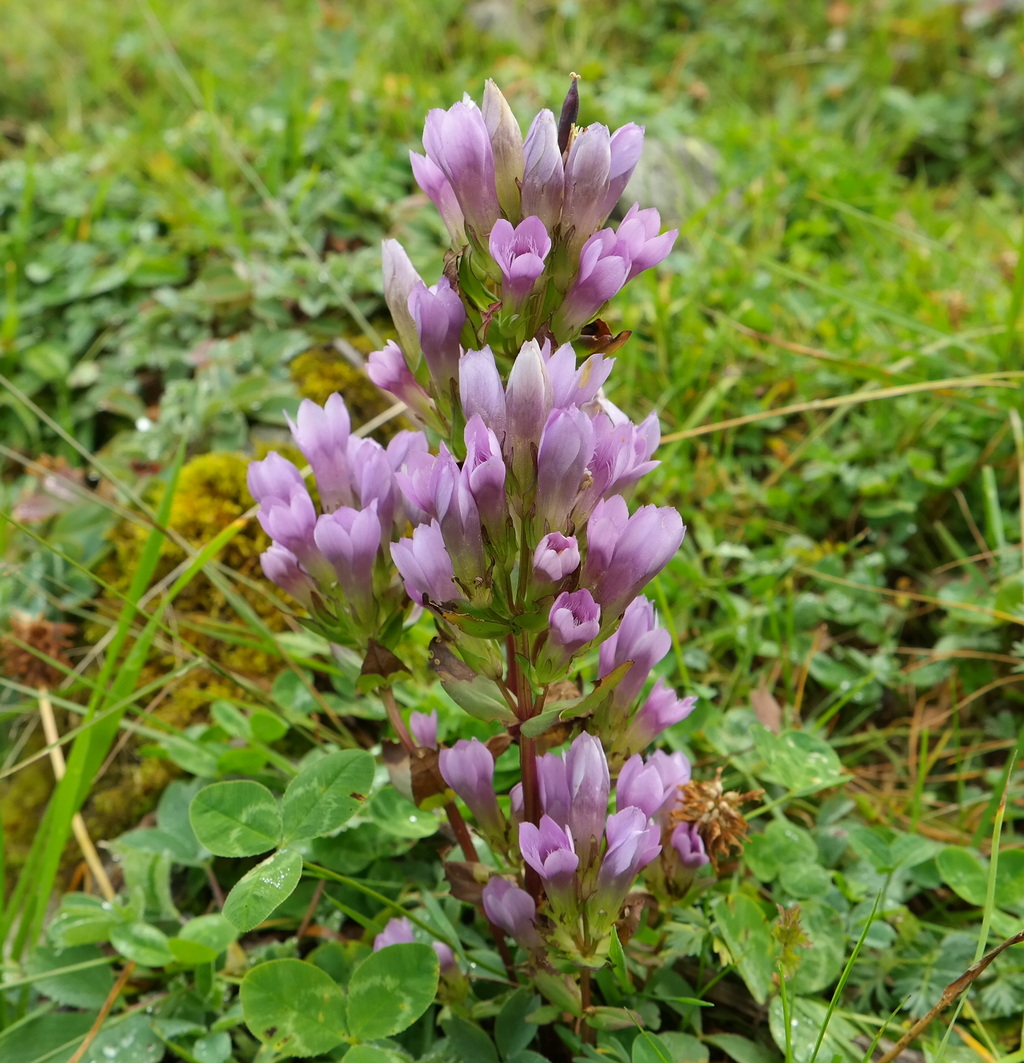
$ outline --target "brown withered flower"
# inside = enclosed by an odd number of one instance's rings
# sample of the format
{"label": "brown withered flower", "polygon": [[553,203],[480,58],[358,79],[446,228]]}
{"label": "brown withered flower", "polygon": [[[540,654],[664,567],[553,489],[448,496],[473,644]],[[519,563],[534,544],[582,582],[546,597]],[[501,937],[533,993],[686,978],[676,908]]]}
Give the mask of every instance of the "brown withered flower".
{"label": "brown withered flower", "polygon": [[673,821],[695,823],[716,872],[719,866],[719,860],[733,849],[740,849],[749,827],[739,808],[743,803],[760,799],[765,792],[761,789],[740,793],[736,791],[724,791],[721,781],[722,769],[718,768],[714,781],[691,780],[680,787],[683,803],[671,813]]}
{"label": "brown withered flower", "polygon": [[0,637],[0,658],[7,676],[30,687],[53,687],[59,683],[64,673],[50,661],[58,662],[70,669],[71,663],[64,652],[71,644],[71,637],[76,631],[75,625],[51,621],[21,613],[13,613],[10,619],[10,632]]}

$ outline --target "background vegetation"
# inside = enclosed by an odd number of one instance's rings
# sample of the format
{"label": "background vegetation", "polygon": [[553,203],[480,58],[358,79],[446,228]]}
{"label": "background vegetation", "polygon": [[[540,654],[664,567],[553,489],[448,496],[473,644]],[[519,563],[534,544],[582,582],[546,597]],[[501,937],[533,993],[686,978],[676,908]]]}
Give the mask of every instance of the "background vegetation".
{"label": "background vegetation", "polygon": [[[226,965],[161,953],[139,928],[202,914],[236,874],[199,847],[183,810],[200,781],[249,774],[281,788],[311,747],[376,743],[384,712],[356,691],[354,671],[285,616],[254,561],[265,544],[244,486],[245,460],[283,439],[284,411],[340,387],[369,421],[382,410],[356,368],[387,331],[379,280],[379,240],[395,234],[426,272],[447,240],[408,171],[426,113],[495,78],[522,119],[562,99],[570,69],[582,74],[582,121],[645,123],[657,173],[650,186],[682,236],[666,265],[633,283],[611,326],[634,330],[619,358],[613,401],[636,417],[657,408],[665,434],[654,500],[679,508],[690,531],[655,592],[675,643],[665,676],[702,705],[672,736],[702,777],[769,791],[745,853],[658,946],[663,982],[647,989],[645,1019],[675,1034],[679,1060],[859,1059],[886,1025],[892,1040],[992,943],[1019,931],[1024,910],[1020,681],[1024,671],[1020,412],[1024,148],[1024,60],[1019,7],[1008,0],[795,4],[772,0],[477,1],[233,5],[206,0],[6,4],[0,47],[0,534],[6,665],[0,707],[5,956],[0,1058],[71,1059],[110,995],[109,958],[142,967],[80,1058],[223,1060],[255,1057],[232,989],[248,961],[308,952],[310,926],[322,926],[323,968],[344,974],[357,938],[381,911],[353,889],[304,883],[271,930],[230,944]],[[432,841],[380,791],[340,854],[321,842],[320,860],[393,901],[433,895]],[[1010,948],[975,982],[955,1023],[930,1027],[920,1046],[929,1060],[1021,1060],[1022,957]],[[413,1057],[479,1059],[463,1026],[423,1021],[401,1045]],[[79,828],[118,855],[86,892],[119,892],[101,911],[81,891]],[[439,693],[427,694],[450,741],[473,730]],[[806,947],[792,947],[775,909],[797,903]],[[67,775],[55,786],[47,746],[67,751]],[[449,1003],[458,1022],[489,1024]],[[73,891],[47,913],[51,888]]]}

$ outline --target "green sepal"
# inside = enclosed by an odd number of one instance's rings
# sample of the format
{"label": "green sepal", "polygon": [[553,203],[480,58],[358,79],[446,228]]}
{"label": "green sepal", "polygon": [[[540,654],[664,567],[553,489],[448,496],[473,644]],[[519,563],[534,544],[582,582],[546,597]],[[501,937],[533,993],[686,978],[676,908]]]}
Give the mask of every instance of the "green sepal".
{"label": "green sepal", "polygon": [[563,722],[589,715],[616,688],[632,665],[633,661],[627,661],[595,683],[594,688],[587,694],[576,698],[554,702],[544,708],[540,714],[523,723],[521,733],[529,738],[537,737],[557,722]]}

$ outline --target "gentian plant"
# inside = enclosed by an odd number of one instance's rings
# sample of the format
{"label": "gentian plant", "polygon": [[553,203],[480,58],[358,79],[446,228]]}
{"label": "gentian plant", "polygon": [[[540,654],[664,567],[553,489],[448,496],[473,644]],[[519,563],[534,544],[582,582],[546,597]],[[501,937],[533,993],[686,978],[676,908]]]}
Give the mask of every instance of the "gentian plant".
{"label": "gentian plant", "polygon": [[[384,290],[398,339],[369,356],[369,377],[405,405],[418,430],[401,432],[386,446],[353,434],[343,398],[335,394],[323,408],[305,400],[291,431],[316,480],[315,497],[297,466],[275,453],[249,467],[249,486],[273,545],[262,557],[265,575],[300,603],[330,641],[362,652],[365,674],[385,704],[397,740],[387,757],[395,783],[425,808],[444,807],[461,859],[446,861],[450,888],[489,924],[510,980],[537,987],[557,1013],[569,1013],[585,1041],[608,1017],[593,999],[592,977],[628,939],[643,915],[693,896],[710,857],[683,794],[691,769],[683,753],[647,752],[664,732],[690,714],[696,701],[648,678],[671,644],[643,590],[673,557],[685,535],[683,519],[673,508],[627,503],[635,484],[656,466],[657,418],[633,423],[601,391],[627,334],[613,335],[599,318],[605,306],[634,276],[664,260],[677,232],[661,233],[658,211],[633,205],[616,226],[608,222],[641,154],[643,128],[576,124],[579,100],[575,76],[559,117],[542,109],[525,136],[497,85],[487,82],[481,107],[469,99],[427,114],[421,154],[411,153],[414,176],[443,218],[452,241],[438,278],[421,278],[397,241],[383,244]],[[445,690],[468,714],[492,726],[492,740],[463,739],[439,748],[436,718],[415,711],[406,721],[394,692],[409,630],[426,612],[437,629],[429,657]],[[495,792],[495,759],[510,747],[518,751],[519,779],[507,794]],[[375,947],[414,940],[408,921],[392,921]],[[446,946],[440,952],[443,974],[458,963]]]}

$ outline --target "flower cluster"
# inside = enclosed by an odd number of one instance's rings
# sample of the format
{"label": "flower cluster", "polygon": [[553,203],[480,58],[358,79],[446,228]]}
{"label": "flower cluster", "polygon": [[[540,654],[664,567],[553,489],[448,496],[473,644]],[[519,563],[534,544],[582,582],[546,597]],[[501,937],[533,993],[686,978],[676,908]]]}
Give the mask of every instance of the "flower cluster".
{"label": "flower cluster", "polygon": [[[431,359],[420,333],[463,333],[470,347],[481,347],[486,337],[501,358],[514,355],[525,339],[541,335],[557,343],[572,341],[629,280],[666,258],[678,232],[661,233],[658,211],[633,205],[616,229],[604,225],[630,179],[642,150],[644,130],[632,122],[613,132],[599,123],[577,128],[578,95],[575,80],[558,119],[546,108],[536,115],[525,137],[504,96],[492,81],[486,83],[482,108],[469,99],[428,113],[423,138],[425,154],[410,153],[415,180],[440,211],[459,257],[457,275],[428,290],[394,246],[386,249],[385,292],[410,370],[415,370],[420,356]],[[466,315],[455,315],[451,281],[457,280]],[[426,323],[426,313],[440,322],[445,307],[451,311],[447,331]]]}
{"label": "flower cluster", "polygon": [[[622,285],[669,254],[676,233],[661,233],[658,212],[631,207],[616,229],[604,226],[638,159],[644,131],[631,123],[612,133],[600,124],[578,129],[575,79],[559,119],[545,109],[524,136],[500,90],[488,81],[482,109],[469,99],[427,115],[423,155],[412,154],[414,176],[441,213],[454,244],[441,279],[428,287],[396,241],[383,244],[384,291],[398,337],[368,357],[368,374],[377,385],[403,402],[420,430],[401,433],[386,447],[354,435],[342,397],[301,405],[291,433],[314,473],[319,510],[299,468],[275,453],[251,466],[248,483],[273,544],[262,558],[266,575],[305,606],[332,640],[367,650],[374,643],[400,654],[409,620],[429,611],[443,649],[432,656],[441,684],[467,712],[504,730],[518,752],[522,780],[504,797],[495,791],[495,752],[476,738],[440,747],[436,718],[413,712],[407,728],[392,697],[388,712],[408,755],[436,768],[434,794],[447,805],[467,859],[491,864],[480,904],[493,927],[510,936],[538,965],[547,949],[584,966],[600,966],[627,896],[642,875],[659,894],[681,896],[707,858],[699,831],[676,814],[690,768],[683,754],[641,753],[694,707],[651,673],[671,644],[643,590],[678,551],[686,528],[674,508],[627,503],[634,485],[654,467],[659,430],[655,414],[636,424],[603,396],[615,359],[598,342],[582,360],[572,344]],[[539,752],[537,739],[559,722],[579,732],[564,755]],[[478,853],[451,795],[467,807],[483,850]],[[581,689],[576,673],[597,657],[593,689]],[[408,928],[398,926],[377,940],[408,940]]]}

